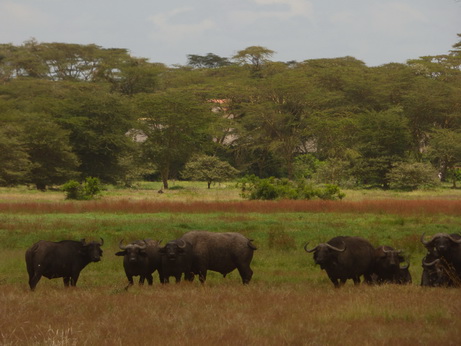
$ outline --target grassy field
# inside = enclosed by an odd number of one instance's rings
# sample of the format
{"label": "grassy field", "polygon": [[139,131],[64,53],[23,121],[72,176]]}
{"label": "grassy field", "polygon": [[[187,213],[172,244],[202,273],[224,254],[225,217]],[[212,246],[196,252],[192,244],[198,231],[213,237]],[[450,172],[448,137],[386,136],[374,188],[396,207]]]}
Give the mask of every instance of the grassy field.
{"label": "grassy field", "polygon": [[[340,202],[305,201],[253,202],[243,201],[234,185],[217,185],[208,191],[204,183],[172,183],[173,189],[159,195],[159,183],[141,183],[134,189],[107,189],[99,201],[79,202],[65,201],[62,192],[39,192],[27,189],[0,189],[0,345],[124,345],[129,344],[188,345],[327,345],[377,345],[393,343],[400,345],[457,345],[461,337],[461,305],[459,289],[423,288],[419,286],[424,249],[419,240],[422,233],[459,232],[461,223],[461,191],[448,189],[410,193],[401,193],[377,191],[346,191],[346,199]],[[169,241],[192,229],[201,229],[216,232],[235,231],[252,238],[258,247],[252,265],[254,276],[250,286],[242,286],[237,271],[224,278],[211,272],[205,285],[198,282],[164,285],[155,282],[153,287],[132,287],[128,292],[124,290],[126,283],[120,257],[114,256],[119,241],[149,238]],[[312,256],[301,249],[308,240],[312,245],[338,235],[355,235],[367,238],[376,246],[387,244],[403,250],[411,262],[412,285],[354,286],[349,282],[341,289],[334,289],[323,271],[314,265]],[[103,262],[88,265],[82,272],[77,289],[64,289],[61,279],[40,281],[35,292],[28,290],[24,251],[37,240],[94,239],[105,239]]]}

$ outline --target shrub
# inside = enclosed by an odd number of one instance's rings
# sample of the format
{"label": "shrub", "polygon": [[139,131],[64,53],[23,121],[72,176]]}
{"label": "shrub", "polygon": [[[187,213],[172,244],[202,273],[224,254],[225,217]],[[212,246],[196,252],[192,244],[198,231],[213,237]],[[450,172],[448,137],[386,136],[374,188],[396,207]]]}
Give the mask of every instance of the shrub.
{"label": "shrub", "polygon": [[241,189],[241,196],[248,199],[253,200],[298,199],[311,199],[316,198],[332,200],[345,198],[345,194],[341,192],[338,186],[330,184],[327,184],[323,186],[314,186],[306,182],[306,180],[300,180],[296,182],[293,182],[287,179],[278,179],[273,177],[265,179],[261,179],[253,175],[251,176],[247,176],[239,180],[238,185]]}
{"label": "shrub", "polygon": [[396,164],[387,175],[391,188],[405,190],[414,190],[422,188],[429,188],[437,186],[440,183],[437,177],[437,172],[430,164],[413,162],[415,163],[402,162]]}
{"label": "shrub", "polygon": [[78,181],[72,180],[69,181],[62,186],[62,190],[66,193],[66,199],[83,200],[89,200],[93,199],[100,194],[102,190],[100,180],[97,178],[89,177],[86,178],[84,183],[79,183]]}

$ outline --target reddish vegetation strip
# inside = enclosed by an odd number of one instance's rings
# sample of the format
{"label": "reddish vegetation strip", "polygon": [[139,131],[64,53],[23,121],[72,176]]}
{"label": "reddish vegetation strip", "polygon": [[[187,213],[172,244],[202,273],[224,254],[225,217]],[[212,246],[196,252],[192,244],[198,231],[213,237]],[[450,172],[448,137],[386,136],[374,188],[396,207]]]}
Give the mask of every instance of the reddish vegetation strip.
{"label": "reddish vegetation strip", "polygon": [[229,202],[203,202],[199,201],[189,202],[163,202],[123,200],[74,202],[46,203],[29,202],[19,203],[0,203],[0,212],[37,213],[82,213],[86,212],[131,213],[157,213],[161,212],[180,213],[204,213],[219,212],[242,213],[266,213],[289,212],[314,212],[337,213],[386,213],[402,215],[423,214],[434,214],[461,215],[461,200],[444,200],[440,199],[426,200],[398,200],[391,199],[387,200],[345,201],[296,201],[292,200],[282,201],[251,201]]}

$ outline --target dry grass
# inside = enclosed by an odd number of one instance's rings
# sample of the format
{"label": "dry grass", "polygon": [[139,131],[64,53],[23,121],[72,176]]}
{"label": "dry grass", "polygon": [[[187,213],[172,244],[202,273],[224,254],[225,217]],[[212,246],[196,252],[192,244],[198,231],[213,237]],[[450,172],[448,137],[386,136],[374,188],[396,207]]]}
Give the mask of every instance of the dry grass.
{"label": "dry grass", "polygon": [[[218,198],[211,192],[201,200],[196,190],[191,194],[182,190],[160,194],[150,191],[111,192],[98,201],[84,202],[65,201],[61,193],[16,192],[0,190],[0,234],[2,238],[0,257],[0,345],[224,345],[422,345],[457,345],[461,339],[461,302],[458,289],[424,289],[418,286],[420,278],[422,250],[419,238],[422,232],[454,231],[458,227],[461,214],[461,199],[453,198],[454,191],[448,197],[420,195],[409,198],[380,195],[378,199],[360,198],[338,202],[324,201],[243,201],[227,190]],[[113,256],[121,237],[130,238],[149,231],[170,238],[189,229],[192,225],[205,226],[212,230],[237,231],[251,233],[259,247],[252,265],[255,272],[254,279],[248,287],[241,286],[238,273],[231,273],[225,280],[211,272],[206,285],[182,283],[163,286],[157,283],[152,287],[132,287],[127,293],[123,289],[126,283],[120,259]],[[354,287],[349,281],[341,290],[334,289],[326,276],[301,249],[300,244],[307,240],[322,240],[338,232],[354,232],[378,241],[387,240],[413,254],[411,269],[415,275],[411,286]],[[75,238],[90,231],[105,234],[104,261],[84,269],[77,288],[64,289],[61,280],[41,280],[35,292],[28,291],[23,253],[25,249],[40,235]]]}
{"label": "dry grass", "polygon": [[0,345],[94,345],[98,344],[115,345],[184,345],[357,345],[383,345],[387,344],[410,345],[424,344],[433,345],[454,345],[461,339],[461,304],[458,291],[454,289],[436,290],[410,286],[355,287],[347,286],[339,290],[328,287],[305,285],[284,285],[269,287],[257,284],[246,287],[232,283],[201,286],[194,284],[186,284],[137,288],[127,292],[109,287],[65,289],[60,287],[31,293],[15,286],[3,286],[0,295],[0,302],[3,312],[0,317]]}
{"label": "dry grass", "polygon": [[266,213],[289,212],[336,213],[363,213],[409,215],[426,215],[430,214],[461,215],[461,200],[442,199],[414,200],[397,200],[393,199],[383,200],[343,201],[324,201],[320,200],[304,201],[297,200],[275,201],[254,201],[214,202],[194,201],[190,202],[168,201],[137,201],[121,199],[119,200],[104,200],[80,202],[69,201],[40,203],[34,202],[17,202],[13,203],[5,202],[0,202],[0,212],[5,213],[80,213],[91,212],[114,213],[120,212],[129,213],[157,213],[161,212],[176,213],[213,213],[217,212],[238,213]]}

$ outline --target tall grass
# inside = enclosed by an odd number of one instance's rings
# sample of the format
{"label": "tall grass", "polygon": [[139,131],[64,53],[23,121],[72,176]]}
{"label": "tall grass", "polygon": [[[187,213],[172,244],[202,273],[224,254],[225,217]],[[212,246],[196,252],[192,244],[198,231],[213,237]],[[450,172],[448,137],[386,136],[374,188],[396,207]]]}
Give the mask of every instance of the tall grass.
{"label": "tall grass", "polygon": [[123,200],[110,200],[79,202],[42,203],[32,202],[22,202],[14,203],[0,202],[0,212],[13,213],[85,213],[90,212],[113,213],[159,213],[163,212],[174,213],[214,213],[218,212],[241,213],[271,213],[286,212],[339,213],[355,213],[359,214],[368,213],[407,215],[421,215],[434,214],[461,215],[461,200],[442,200],[438,199],[420,200],[396,200],[336,201],[328,201],[318,200],[306,201],[294,200],[272,201],[206,202],[198,201],[186,202],[164,201],[135,201]]}
{"label": "tall grass", "polygon": [[357,287],[347,286],[340,290],[314,285],[289,284],[274,286],[255,284],[245,287],[238,285],[221,283],[207,286],[184,284],[139,289],[135,286],[129,293],[108,287],[100,288],[79,288],[73,289],[51,288],[30,293],[16,286],[3,286],[0,295],[0,302],[3,312],[0,317],[0,344],[5,345],[93,345],[97,344],[118,345],[218,345],[383,345],[387,344],[410,345],[426,344],[449,345],[460,341],[461,333],[459,291],[452,289],[439,290],[408,286]]}
{"label": "tall grass", "polygon": [[[444,345],[454,344],[461,338],[461,303],[458,289],[424,289],[420,287],[421,261],[425,251],[419,240],[421,233],[458,232],[461,221],[459,201],[453,198],[360,200],[335,202],[309,201],[250,202],[239,200],[190,200],[132,199],[118,191],[119,196],[90,202],[72,202],[61,200],[30,199],[28,193],[20,193],[9,203],[0,192],[0,265],[0,345],[91,345],[96,344],[119,345],[133,344],[146,345],[216,345],[324,345],[382,345],[392,343],[401,345],[430,344]],[[205,286],[197,282],[165,285],[160,285],[156,273],[153,287],[133,287],[125,291],[126,282],[121,258],[114,255],[119,241],[150,238],[166,241],[176,238],[192,229],[202,229],[216,232],[237,231],[253,239],[257,247],[252,264],[254,275],[250,286],[242,286],[236,270],[226,277],[210,272]],[[315,266],[311,255],[301,250],[304,242],[319,243],[338,235],[355,235],[367,238],[376,246],[386,244],[403,250],[410,260],[413,285],[354,286],[350,283],[338,290],[333,288],[325,273]],[[82,271],[77,288],[65,289],[60,279],[40,281],[35,292],[28,290],[24,258],[25,249],[38,240],[94,239],[105,238],[103,261],[89,265]]]}

